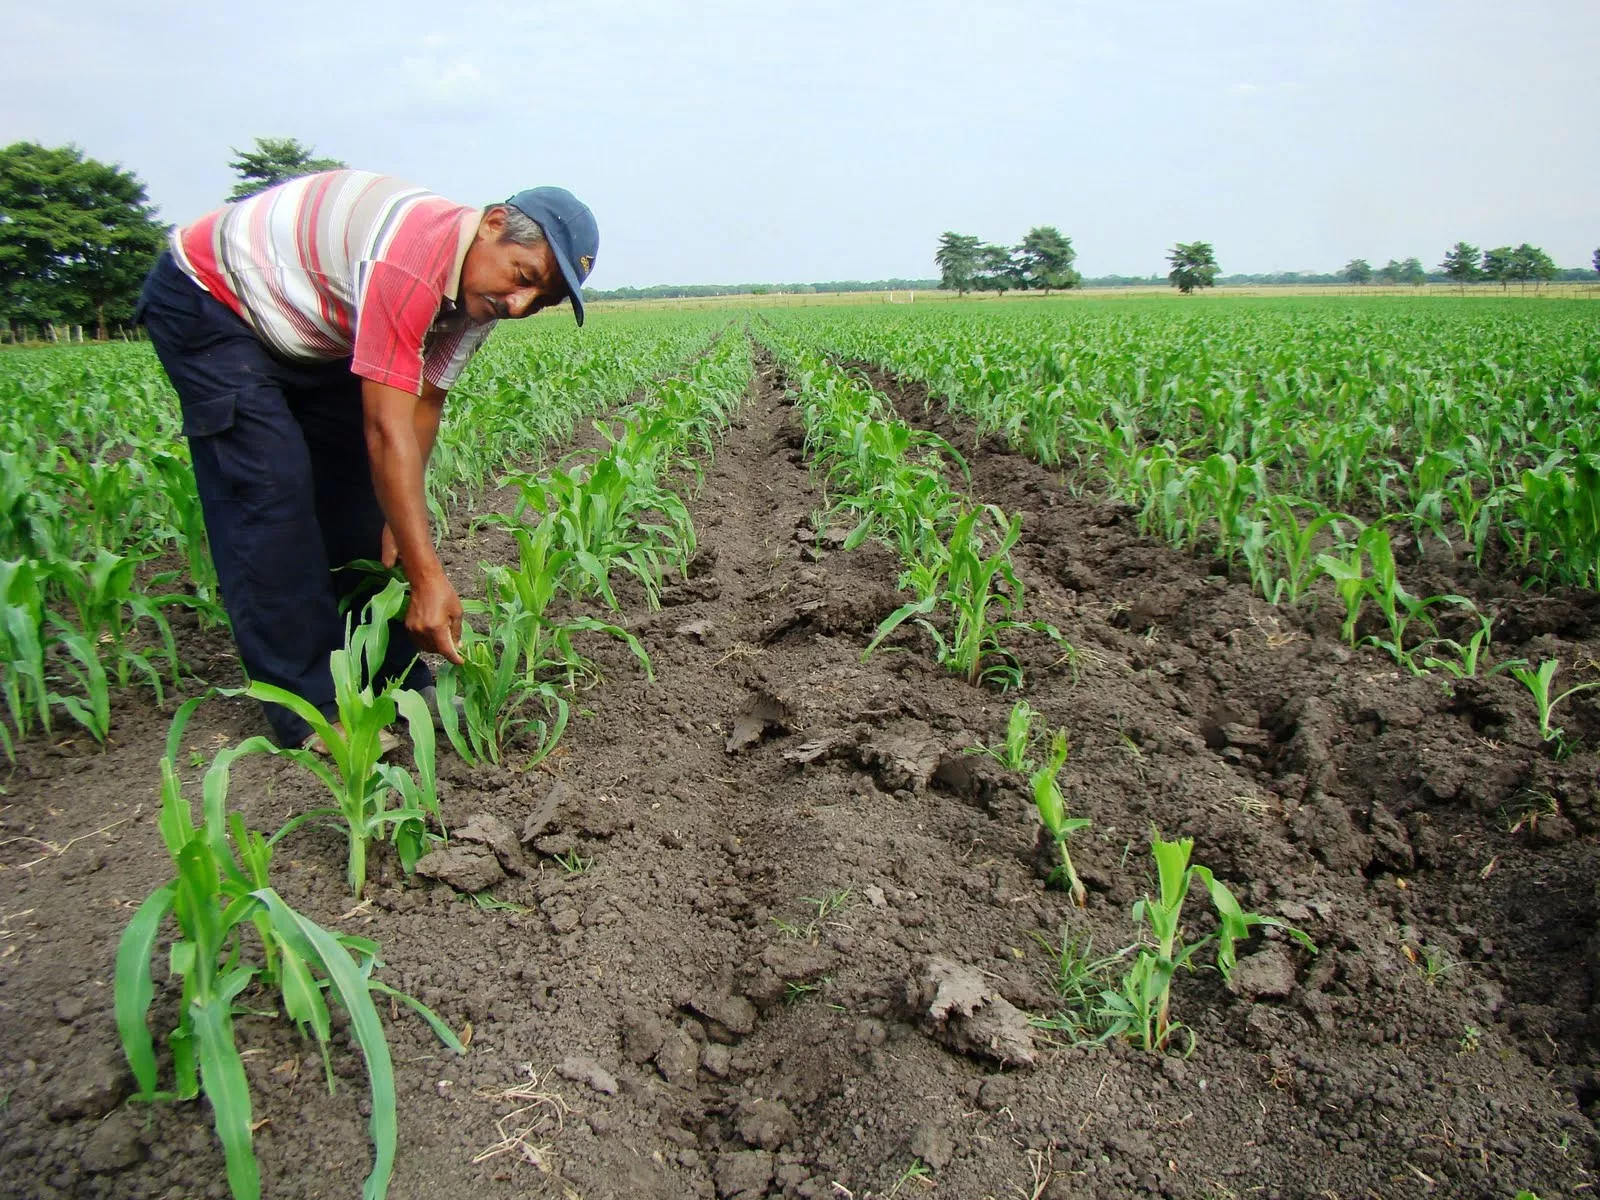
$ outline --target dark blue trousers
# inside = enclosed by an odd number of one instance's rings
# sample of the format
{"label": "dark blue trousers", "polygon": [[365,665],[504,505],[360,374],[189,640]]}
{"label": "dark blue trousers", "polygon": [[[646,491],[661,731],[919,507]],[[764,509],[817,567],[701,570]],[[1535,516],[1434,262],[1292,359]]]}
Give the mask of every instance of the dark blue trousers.
{"label": "dark blue trousers", "polygon": [[[164,251],[145,282],[136,310],[179,397],[207,534],[240,657],[249,678],[282,687],[308,700],[331,718],[337,715],[328,654],[344,644],[345,620],[339,601],[351,600],[354,620],[375,588],[371,576],[340,568],[356,559],[379,559],[384,518],[373,487],[364,435],[360,378],[351,374],[348,360],[324,364],[292,364],[274,357],[244,321],[187,277]],[[433,680],[401,621],[393,621],[380,685],[407,669],[406,687],[421,688]],[[305,721],[279,705],[263,706],[280,743],[296,746],[311,733]]]}

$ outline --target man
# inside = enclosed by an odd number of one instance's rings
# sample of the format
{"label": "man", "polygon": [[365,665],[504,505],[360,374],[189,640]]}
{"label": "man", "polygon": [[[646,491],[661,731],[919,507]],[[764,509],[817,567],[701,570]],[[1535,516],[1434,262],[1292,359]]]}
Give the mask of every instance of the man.
{"label": "man", "polygon": [[[424,474],[449,388],[499,319],[522,318],[570,298],[578,325],[585,319],[581,291],[598,249],[598,230],[591,211],[563,189],[540,186],[481,210],[456,204],[390,177],[345,169],[295,179],[208,215],[176,232],[146,281],[136,310],[180,399],[206,530],[241,660],[250,678],[283,687],[335,715],[329,653],[344,643],[340,599],[360,586],[338,569],[358,558],[401,564],[412,590],[404,628],[393,628],[383,678],[393,678],[422,649],[458,663],[463,608],[434,551],[424,495]],[[311,745],[311,728],[291,711],[269,704],[267,716],[282,745]],[[419,659],[404,681],[418,690],[431,686],[432,674]]]}

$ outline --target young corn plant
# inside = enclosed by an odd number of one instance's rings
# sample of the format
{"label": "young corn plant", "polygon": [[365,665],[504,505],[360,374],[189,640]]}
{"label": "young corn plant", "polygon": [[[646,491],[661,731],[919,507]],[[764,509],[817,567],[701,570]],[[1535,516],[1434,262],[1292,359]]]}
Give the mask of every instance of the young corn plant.
{"label": "young corn plant", "polygon": [[[358,899],[365,887],[369,842],[389,837],[404,869],[409,874],[433,837],[428,828],[429,819],[442,826],[436,793],[434,725],[422,696],[393,679],[380,688],[374,685],[387,650],[389,621],[400,614],[408,599],[405,583],[395,579],[367,604],[361,624],[347,623],[346,646],[329,655],[338,716],[331,720],[307,700],[278,687],[255,680],[246,687],[223,692],[283,705],[303,718],[330,751],[326,759],[307,748],[274,748],[262,738],[252,749],[267,750],[302,764],[327,787],[336,804],[302,814],[282,832],[307,821],[331,817],[348,839],[347,884]],[[403,715],[413,744],[416,776],[396,765],[382,762],[381,733]]]}
{"label": "young corn plant", "polygon": [[1509,667],[1512,675],[1528,689],[1535,701],[1541,739],[1547,743],[1553,741],[1564,742],[1564,729],[1554,725],[1552,720],[1554,709],[1571,696],[1600,687],[1600,681],[1592,681],[1578,684],[1551,698],[1551,685],[1561,663],[1556,659],[1546,659],[1536,668],[1513,665]]}
{"label": "young corn plant", "polygon": [[491,627],[487,637],[465,623],[459,648],[464,663],[442,667],[437,679],[439,716],[447,737],[462,759],[475,766],[486,761],[497,765],[508,742],[531,732],[536,738],[528,768],[543,760],[555,747],[565,729],[569,715],[568,702],[554,685],[522,671],[520,663],[531,617],[513,604],[492,606],[468,603],[469,612],[489,614]]}
{"label": "young corn plant", "polygon": [[1240,547],[1249,568],[1256,590],[1272,604],[1297,604],[1314,578],[1318,566],[1314,546],[1323,530],[1349,518],[1331,511],[1318,512],[1302,526],[1298,511],[1302,503],[1287,496],[1271,496],[1260,516],[1246,524]]}
{"label": "young corn plant", "polygon": [[[1480,627],[1470,635],[1465,643],[1446,638],[1435,638],[1432,646],[1448,648],[1455,657],[1445,658],[1430,655],[1424,658],[1424,665],[1431,670],[1445,670],[1457,679],[1478,677],[1484,661],[1483,656],[1491,644],[1494,615],[1474,612]],[[1518,658],[1504,661],[1483,672],[1486,678],[1505,670],[1526,665],[1526,660]]]}
{"label": "young corn plant", "polygon": [[[916,585],[920,598],[900,607],[881,623],[862,656],[865,660],[899,625],[914,617],[934,641],[937,661],[975,685],[984,682],[1004,689],[1021,684],[1022,670],[1014,656],[1001,645],[1000,633],[1014,629],[1028,629],[1046,634],[1059,644],[1065,642],[1059,631],[1044,621],[1022,622],[1012,616],[1022,607],[1023,589],[1012,568],[1009,553],[1021,536],[1021,516],[1010,516],[995,505],[973,506],[958,520],[940,557],[908,572],[904,581]],[[949,608],[953,620],[944,632],[925,618],[943,605]],[[993,550],[985,555],[986,542]],[[979,524],[987,516],[987,526]]]}
{"label": "young corn plant", "polygon": [[[155,653],[165,658],[174,688],[178,686],[179,663],[171,627],[159,606],[171,599],[150,597],[135,588],[135,574],[140,558],[118,554],[101,547],[90,562],[59,558],[45,565],[48,572],[46,588],[63,594],[76,615],[75,627],[94,648],[118,687],[127,688],[135,670],[151,685],[159,700],[164,698],[162,678],[152,660]],[[160,651],[146,652],[133,648],[128,638],[139,621],[148,621],[159,638]]]}
{"label": "young corn plant", "polygon": [[[1361,533],[1360,544],[1371,562],[1372,573],[1365,581],[1365,586],[1385,620],[1388,637],[1375,635],[1366,639],[1369,643],[1389,652],[1396,661],[1417,676],[1425,672],[1415,661],[1416,652],[1429,646],[1437,635],[1437,629],[1429,612],[1435,606],[1448,603],[1477,611],[1471,601],[1459,595],[1449,594],[1422,599],[1411,595],[1399,581],[1391,543],[1387,532],[1382,526],[1374,524]],[[1415,623],[1423,624],[1432,636],[1417,647],[1406,647],[1406,632]]]}
{"label": "young corn plant", "polygon": [[581,633],[599,633],[623,641],[650,679],[654,679],[649,655],[637,637],[619,626],[585,616],[558,616],[553,608],[576,552],[556,547],[555,527],[544,523],[533,530],[521,525],[511,530],[520,550],[517,570],[492,564],[484,571],[488,607],[499,614],[493,620],[517,629],[521,642],[524,675],[535,680],[557,670],[565,674],[568,688],[575,686],[579,678],[598,678],[598,667],[575,648],[574,636]]}
{"label": "young corn plant", "polygon": [[[1248,938],[1253,927],[1277,926],[1314,954],[1317,948],[1307,935],[1275,918],[1244,911],[1227,887],[1203,866],[1189,864],[1194,841],[1190,838],[1167,842],[1152,828],[1152,852],[1157,868],[1158,896],[1145,896],[1133,906],[1135,926],[1150,928],[1117,987],[1101,992],[1095,1016],[1106,1024],[1109,1036],[1123,1036],[1146,1051],[1164,1050],[1174,1033],[1187,1028],[1170,1017],[1170,985],[1179,967],[1192,968],[1198,952],[1212,941],[1216,941],[1215,966],[1226,980],[1235,966],[1237,943]],[[1198,879],[1207,890],[1219,921],[1218,931],[1193,942],[1184,941],[1181,914],[1192,882]]]}
{"label": "young corn plant", "polygon": [[[271,887],[268,876],[274,841],[247,829],[239,813],[226,814],[227,777],[233,760],[247,751],[247,743],[218,755],[205,776],[202,822],[196,826],[177,774],[176,757],[183,728],[201,697],[183,704],[173,723],[162,763],[160,831],[174,871],[172,880],[153,891],[136,910],[119,943],[114,974],[114,1010],[121,1043],[138,1088],[135,1101],[194,1100],[204,1091],[224,1153],[228,1184],[235,1200],[260,1200],[261,1188],[248,1083],[233,1027],[239,999],[252,986],[281,1004],[284,1014],[317,1040],[332,1092],[330,1000],[343,1007],[368,1071],[374,1163],[362,1189],[363,1200],[383,1200],[391,1177],[398,1140],[392,1061],[373,993],[405,1003],[425,1019],[448,1048],[464,1054],[464,1046],[432,1010],[372,977],[380,963],[378,945],[364,938],[331,933],[287,904]],[[174,1080],[172,1090],[163,1090],[148,1017],[155,993],[151,960],[168,916],[178,928],[168,954],[169,974],[183,981],[177,1023],[167,1036]],[[260,951],[259,963],[246,956],[252,929]]]}
{"label": "young corn plant", "polygon": [[1058,782],[1059,773],[1068,758],[1070,745],[1067,733],[1063,728],[1052,733],[1048,760],[1031,775],[1030,783],[1041,825],[1040,840],[1052,842],[1062,861],[1050,874],[1047,883],[1059,885],[1064,881],[1074,904],[1082,909],[1086,903],[1086,891],[1074,868],[1067,844],[1072,834],[1093,824],[1088,818],[1069,818],[1065,799]]}
{"label": "young corn plant", "polygon": [[[52,699],[47,680],[45,654],[45,601],[42,586],[32,563],[28,559],[0,560],[0,692],[5,696],[6,714],[17,739],[25,737],[35,725],[50,732]],[[11,734],[4,736],[4,752],[14,761]]]}

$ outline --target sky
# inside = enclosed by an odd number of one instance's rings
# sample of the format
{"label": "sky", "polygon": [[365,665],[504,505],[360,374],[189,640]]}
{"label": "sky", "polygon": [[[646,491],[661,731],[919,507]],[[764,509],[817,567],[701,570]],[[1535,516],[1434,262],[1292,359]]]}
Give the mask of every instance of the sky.
{"label": "sky", "polygon": [[868,0],[550,0],[514,3],[329,0],[252,5],[80,0],[71,6],[0,0],[0,142],[69,143],[139,174],[164,220],[184,224],[218,205],[234,183],[227,161],[259,135],[293,136],[350,165],[397,175],[463,203],[487,204],[539,183],[567,186],[595,210],[602,244],[590,286],[932,277],[936,238],[946,229],[1013,244],[1033,225],[1053,225],[1073,239],[1083,275],[1165,273],[1165,251],[1177,241],[1210,240],[1224,272],[1338,271],[1349,258],[1440,260],[1451,243],[1540,245],[1562,266],[1587,266],[1600,238],[1600,0],[1319,0],[879,2]]}

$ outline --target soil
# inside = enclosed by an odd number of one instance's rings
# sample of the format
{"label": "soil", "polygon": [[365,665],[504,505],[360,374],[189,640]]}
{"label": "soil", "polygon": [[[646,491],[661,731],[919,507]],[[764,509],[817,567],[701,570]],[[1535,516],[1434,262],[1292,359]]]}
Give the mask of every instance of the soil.
{"label": "soil", "polygon": [[[1043,883],[1026,781],[968,748],[999,743],[1012,700],[944,674],[910,630],[863,663],[861,649],[898,601],[894,556],[811,525],[819,501],[781,374],[767,361],[692,505],[702,550],[656,613],[625,592],[626,623],[650,648],[654,683],[616,642],[591,644],[605,681],[580,694],[564,745],[538,769],[472,769],[442,754],[441,800],[455,828],[484,813],[528,837],[488,866],[494,907],[378,860],[360,903],[344,891],[341,843],[309,826],[282,843],[273,869],[285,898],[327,926],[380,941],[386,977],[472,1036],[460,1059],[404,1012],[387,1021],[400,1099],[395,1198],[970,1197],[1465,1197],[1586,1195],[1595,1173],[1596,760],[1600,715],[1583,695],[1557,713],[1577,748],[1561,759],[1539,740],[1530,698],[1506,675],[1456,684],[1402,673],[1381,652],[1344,646],[1331,605],[1271,608],[1216,564],[1141,538],[1127,509],[1075,497],[1071,482],[932,414],[921,391],[876,377],[905,415],[968,451],[976,494],[1026,515],[1017,561],[1032,618],[1057,624],[1075,656],[1030,633],[1017,642],[1030,703],[1073,739],[1064,781],[1072,811],[1094,821],[1072,844],[1090,894],[1085,910]],[[204,1104],[123,1105],[131,1087],[111,1020],[113,952],[133,906],[168,876],[156,824],[158,763],[171,711],[142,692],[118,697],[111,746],[35,740],[21,748],[0,815],[0,1194],[39,1197],[226,1197],[221,1155]],[[1177,977],[1172,1011],[1187,1028],[1167,1054],[1079,1044],[1022,1020],[1059,1012],[1052,944],[1066,936],[1105,954],[1132,941],[1131,906],[1151,884],[1147,833],[1194,837],[1195,854],[1252,909],[1304,928],[1320,949],[1314,956],[1270,929],[1245,948],[1231,987],[1209,968]],[[353,1197],[370,1163],[362,1063],[339,1033],[331,1097],[315,1050],[280,1019],[238,1019],[267,1196]],[[1494,655],[1559,656],[1570,668],[1600,658],[1600,607],[1591,593],[1532,594],[1422,555],[1408,568],[1499,611]],[[269,830],[318,801],[315,783],[296,765],[256,755],[238,762],[230,796],[254,827]],[[198,796],[198,755],[263,730],[245,702],[212,700],[188,726],[183,776]],[[507,556],[505,535],[455,520],[444,561],[465,590],[479,560]],[[214,683],[234,682],[226,637],[182,630],[184,656]],[[177,1001],[158,965],[155,1024],[170,1029]],[[1198,894],[1189,903],[1191,933],[1210,928]]]}

